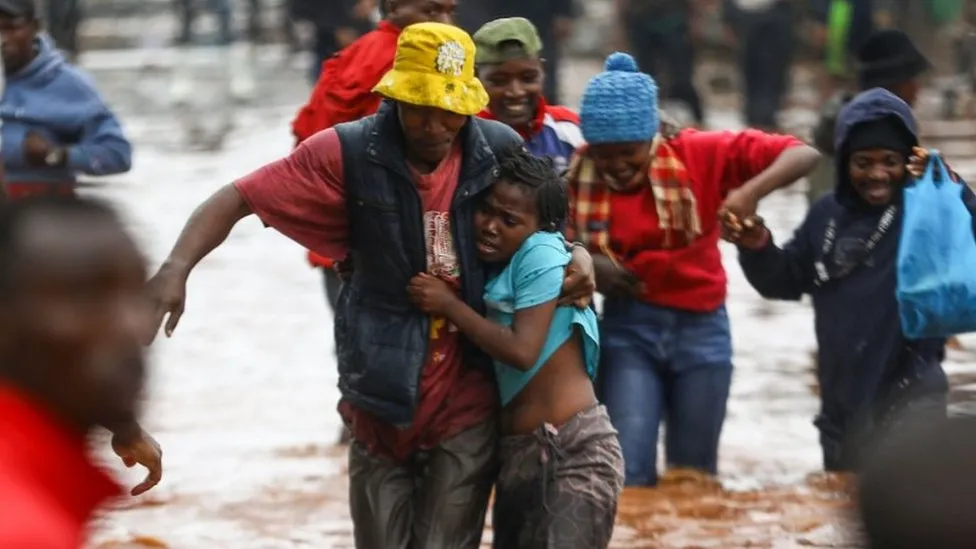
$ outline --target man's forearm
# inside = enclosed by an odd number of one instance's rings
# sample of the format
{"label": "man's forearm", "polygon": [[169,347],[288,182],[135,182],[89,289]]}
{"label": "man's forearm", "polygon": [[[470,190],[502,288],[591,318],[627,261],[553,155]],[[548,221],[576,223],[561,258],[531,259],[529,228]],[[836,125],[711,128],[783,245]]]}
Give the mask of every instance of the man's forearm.
{"label": "man's forearm", "polygon": [[234,185],[230,184],[221,188],[196,209],[186,224],[169,256],[164,263],[162,269],[173,269],[185,276],[205,257],[225,240],[231,230],[239,220],[251,214],[250,208]]}
{"label": "man's forearm", "polygon": [[815,168],[821,157],[820,153],[814,148],[807,145],[800,145],[784,150],[768,168],[747,183],[744,188],[761,198],[780,188],[790,185],[809,173]]}

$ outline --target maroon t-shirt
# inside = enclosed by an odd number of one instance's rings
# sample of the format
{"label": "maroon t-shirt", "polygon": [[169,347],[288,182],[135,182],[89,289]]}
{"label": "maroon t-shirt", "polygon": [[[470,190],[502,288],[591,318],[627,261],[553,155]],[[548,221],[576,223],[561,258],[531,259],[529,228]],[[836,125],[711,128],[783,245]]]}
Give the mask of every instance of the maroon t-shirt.
{"label": "maroon t-shirt", "polygon": [[[330,129],[316,134],[302,143],[287,157],[263,167],[234,184],[255,214],[265,223],[312,251],[328,257],[343,258],[348,254],[348,222],[345,200],[341,144],[335,131]],[[432,318],[428,356],[420,383],[418,407],[411,427],[402,431],[343,400],[338,408],[356,440],[373,453],[402,461],[417,450],[429,449],[490,417],[497,410],[498,402],[492,379],[481,369],[467,367],[463,362],[459,330],[442,318]],[[412,173],[424,207],[423,219],[426,244],[428,271],[457,286],[460,270],[450,228],[450,205],[458,184],[462,158],[460,147],[456,145],[450,155],[431,174]]]}

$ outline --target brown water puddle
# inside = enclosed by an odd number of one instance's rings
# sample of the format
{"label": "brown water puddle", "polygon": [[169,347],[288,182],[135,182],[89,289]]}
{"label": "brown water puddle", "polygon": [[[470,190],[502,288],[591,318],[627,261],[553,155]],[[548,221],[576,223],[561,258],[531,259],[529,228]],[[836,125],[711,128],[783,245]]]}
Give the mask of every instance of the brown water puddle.
{"label": "brown water puddle", "polygon": [[627,489],[619,505],[618,524],[622,530],[618,547],[681,547],[686,548],[779,547],[791,541],[808,547],[858,547],[856,529],[852,513],[852,499],[849,479],[840,476],[820,474],[812,475],[801,485],[768,488],[748,491],[727,491],[716,481],[693,472],[673,471],[662,477],[659,487],[652,489]]}
{"label": "brown water puddle", "polygon": [[[814,473],[801,484],[742,491],[726,490],[715,480],[694,472],[669,471],[661,480],[659,487],[651,489],[627,489],[621,499],[618,512],[618,526],[611,549],[662,548],[745,548],[812,547],[847,548],[859,547],[852,511],[852,491],[849,477]],[[221,508],[220,514],[237,522],[243,530],[265,538],[288,540],[289,525],[319,523],[325,537],[337,541],[336,547],[352,546],[351,529],[341,517],[346,515],[345,502],[334,493],[346,489],[344,476],[328,478],[309,478],[306,490],[270,488],[258,498]],[[136,536],[99,544],[92,549],[146,549],[171,547],[163,540],[146,536]],[[329,508],[328,517],[339,520],[332,527],[319,522],[323,508]],[[179,503],[155,501],[131,508]],[[482,547],[490,547],[490,524]]]}

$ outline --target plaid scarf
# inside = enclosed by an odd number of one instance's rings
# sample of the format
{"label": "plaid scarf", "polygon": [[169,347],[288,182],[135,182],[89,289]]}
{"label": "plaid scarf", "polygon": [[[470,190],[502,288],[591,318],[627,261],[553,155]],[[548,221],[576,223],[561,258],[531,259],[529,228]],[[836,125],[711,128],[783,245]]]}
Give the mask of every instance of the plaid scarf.
{"label": "plaid scarf", "polygon": [[[653,191],[659,224],[664,234],[663,247],[667,249],[689,244],[703,233],[695,196],[690,187],[686,168],[668,143],[668,138],[658,134],[651,144],[651,160],[647,168],[645,179]],[[601,181],[591,160],[583,151],[575,156],[566,174],[571,194],[571,206],[570,219],[574,232],[573,238],[587,246],[592,251],[597,251],[615,260],[610,246],[609,231],[611,212],[610,204],[611,192],[610,186]],[[676,240],[674,232],[679,232],[681,239]]]}

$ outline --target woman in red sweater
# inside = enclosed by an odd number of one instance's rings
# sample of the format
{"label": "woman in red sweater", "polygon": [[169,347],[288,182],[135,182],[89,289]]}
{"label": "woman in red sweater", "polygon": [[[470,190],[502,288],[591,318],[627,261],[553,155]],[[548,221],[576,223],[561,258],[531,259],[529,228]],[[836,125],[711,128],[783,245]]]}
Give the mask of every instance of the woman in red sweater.
{"label": "woman in red sweater", "polygon": [[720,211],[728,211],[743,219],[755,214],[757,201],[777,188],[791,184],[811,170],[819,158],[817,151],[792,137],[747,130],[742,132],[709,132],[687,129],[665,136],[659,132],[657,88],[650,76],[639,72],[631,56],[617,52],[608,58],[604,71],[589,82],[581,102],[581,129],[588,144],[578,151],[569,170],[572,214],[569,231],[594,254],[598,290],[606,296],[601,327],[601,391],[623,448],[627,485],[655,485],[659,423],[667,421],[666,464],[716,474],[718,445],[732,374],[732,354],[729,322],[725,307],[727,281],[718,246]]}

